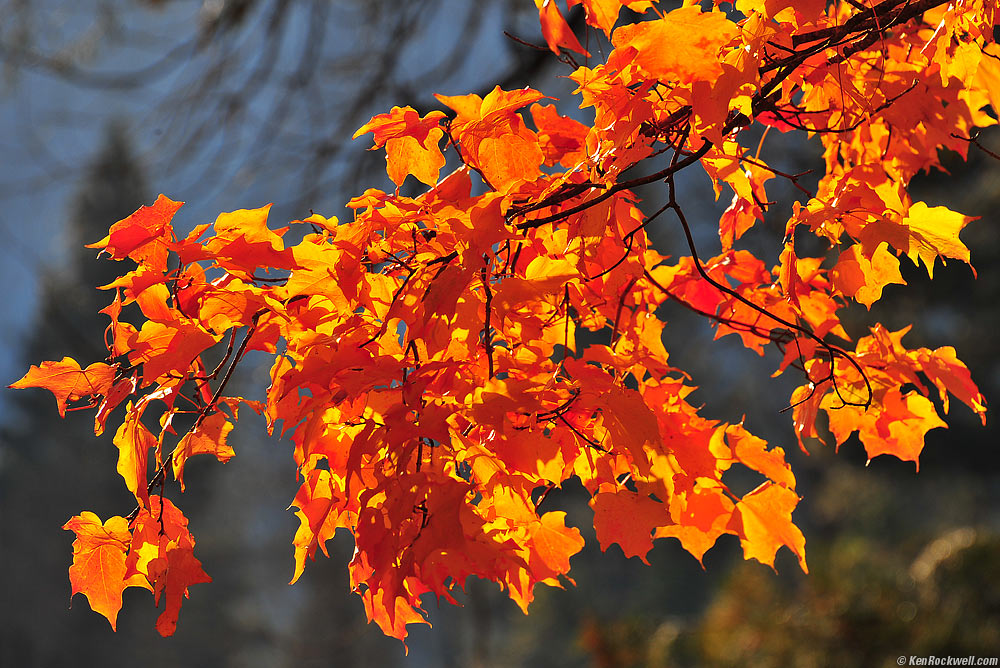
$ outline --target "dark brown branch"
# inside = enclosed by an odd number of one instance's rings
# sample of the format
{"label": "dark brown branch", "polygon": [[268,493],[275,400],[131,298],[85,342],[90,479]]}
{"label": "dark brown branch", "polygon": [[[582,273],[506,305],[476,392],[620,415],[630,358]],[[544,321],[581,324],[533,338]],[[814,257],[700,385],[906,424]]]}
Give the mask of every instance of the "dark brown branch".
{"label": "dark brown branch", "polygon": [[766,329],[754,324],[745,323],[700,309],[682,299],[655,279],[648,270],[644,270],[644,276],[651,284],[676,303],[697,314],[719,323],[724,324],[738,331],[746,331],[763,338],[767,338],[776,343],[774,329]]}
{"label": "dark brown branch", "polygon": [[607,453],[610,451],[600,444],[588,438],[579,431],[573,424],[568,421],[564,415],[560,415],[558,419],[572,430],[575,435],[587,444],[591,448],[603,453]]}
{"label": "dark brown branch", "polygon": [[951,133],[951,137],[965,141],[974,145],[987,155],[996,160],[1000,160],[1000,155],[982,145],[979,141],[978,136],[967,137],[963,137],[954,133]]}
{"label": "dark brown branch", "polygon": [[493,295],[489,285],[490,277],[488,269],[489,263],[488,257],[484,255],[484,260],[485,264],[481,271],[481,277],[482,283],[485,293],[485,310],[483,336],[484,346],[486,352],[488,363],[488,378],[492,379],[495,374],[493,355],[492,332],[491,322],[492,302]]}
{"label": "dark brown branch", "polygon": [[621,313],[624,308],[624,302],[633,287],[638,280],[638,277],[633,277],[626,285],[619,298],[610,339],[610,346],[613,352],[616,345],[618,337],[618,330],[620,322]]}
{"label": "dark brown branch", "polygon": [[[619,183],[606,189],[604,193],[594,198],[574,207],[546,217],[528,220],[516,225],[519,230],[525,230],[542,226],[546,224],[563,220],[572,215],[588,209],[611,197],[618,192],[662,180],[687,167],[698,162],[714,146],[709,140],[703,140],[702,146],[695,152],[665,169],[650,175]],[[514,213],[514,217],[521,214]]]}
{"label": "dark brown branch", "polygon": [[790,174],[776,169],[768,165],[753,158],[747,157],[745,154],[741,159],[771,172],[777,176],[787,179],[797,189],[812,199],[816,195],[804,187],[799,183],[799,179],[804,176],[811,174],[813,170],[808,170],[795,174]]}
{"label": "dark brown branch", "polygon": [[237,328],[234,327],[231,331],[230,338],[227,347],[227,352],[212,372],[206,376],[202,377],[195,377],[191,380],[200,380],[205,381],[217,378],[222,369],[232,354],[234,349],[235,339],[237,332]]}
{"label": "dark brown branch", "polygon": [[580,393],[580,389],[574,388],[569,398],[559,406],[551,410],[538,413],[535,416],[538,421],[553,421],[560,417],[567,412],[578,397]]}
{"label": "dark brown branch", "polygon": [[622,264],[628,258],[632,251],[632,241],[636,233],[643,229],[665,211],[670,207],[665,205],[648,217],[638,226],[622,238],[626,246],[625,251],[621,258],[600,273],[587,279],[588,281],[600,278],[609,273]]}
{"label": "dark brown branch", "polygon": [[864,402],[849,402],[840,397],[845,405],[861,406],[867,410],[870,406],[873,399],[873,392],[868,378],[860,364],[846,351],[825,341],[807,328],[784,319],[755,304],[727,286],[712,278],[704,268],[700,260],[690,227],[684,214],[676,199],[676,191],[673,178],[669,178],[667,182],[669,191],[669,202],[682,226],[696,270],[704,280],[720,291],[730,296],[759,313],[792,330],[797,331],[814,340],[828,352],[831,358],[831,368],[827,378],[821,379],[819,383],[829,380],[833,382],[836,389],[836,382],[834,374],[836,357],[844,358],[858,371],[866,386],[868,396]]}
{"label": "dark brown branch", "polygon": [[208,404],[203,408],[190,431],[196,430],[200,425],[208,414],[210,410],[213,410],[222,394],[229,382],[237,366],[245,354],[249,342],[256,330],[258,320],[263,314],[267,312],[267,309],[262,309],[253,315],[252,321],[242,341],[233,358],[232,362]]}
{"label": "dark brown branch", "polygon": [[[946,3],[950,0],[921,0],[911,3],[907,0],[886,0],[855,15],[840,25],[799,34],[792,37],[792,44],[796,46],[820,40],[835,41],[841,40],[854,33],[865,32],[872,30],[885,31],[895,25],[904,23],[930,9]],[[895,15],[891,13],[898,9]]]}

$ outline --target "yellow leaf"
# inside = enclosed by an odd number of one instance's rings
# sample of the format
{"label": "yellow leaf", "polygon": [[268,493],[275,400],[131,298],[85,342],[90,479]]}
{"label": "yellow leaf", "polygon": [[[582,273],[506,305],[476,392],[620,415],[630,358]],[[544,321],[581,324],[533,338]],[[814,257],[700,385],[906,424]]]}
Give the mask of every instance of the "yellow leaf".
{"label": "yellow leaf", "polygon": [[853,298],[870,309],[872,303],[881,298],[883,288],[889,284],[905,284],[899,270],[899,261],[888,250],[888,243],[882,242],[876,249],[871,258],[866,258],[858,245],[853,245],[841,254],[835,267],[831,272],[834,284],[844,295]]}
{"label": "yellow leaf", "polygon": [[906,250],[908,256],[914,263],[919,265],[918,258],[923,261],[931,278],[936,257],[958,259],[966,263],[970,263],[970,250],[959,240],[959,232],[970,222],[975,219],[950,210],[944,206],[928,207],[924,202],[916,202],[911,206],[908,214],[903,222],[909,229],[909,244]]}
{"label": "yellow leaf", "polygon": [[795,553],[804,572],[808,572],[805,557],[805,539],[800,530],[792,523],[791,515],[799,499],[795,492],[767,481],[753,491],[744,496],[737,504],[742,522],[743,533],[741,541],[746,559],[754,559],[773,567],[776,553],[781,546],[787,546]]}

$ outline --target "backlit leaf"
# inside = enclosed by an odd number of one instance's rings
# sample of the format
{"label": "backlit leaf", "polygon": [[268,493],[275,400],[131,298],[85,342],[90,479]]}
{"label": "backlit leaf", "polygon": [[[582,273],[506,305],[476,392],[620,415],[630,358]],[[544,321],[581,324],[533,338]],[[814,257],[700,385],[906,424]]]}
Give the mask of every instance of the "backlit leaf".
{"label": "backlit leaf", "polygon": [[8,387],[18,389],[33,387],[40,387],[50,390],[56,399],[60,417],[65,415],[67,403],[89,396],[99,397],[108,394],[114,382],[115,368],[103,363],[93,363],[83,370],[73,358],[65,357],[59,362],[46,361],[37,366],[32,366],[26,375]]}
{"label": "backlit leaf", "polygon": [[72,594],[84,593],[92,609],[107,618],[113,630],[116,630],[117,616],[122,606],[122,592],[125,587],[126,553],[131,537],[126,519],[122,517],[111,517],[104,523],[92,512],[87,511],[72,518],[62,528],[75,532],[77,537],[73,545],[73,563],[68,570],[72,587]]}

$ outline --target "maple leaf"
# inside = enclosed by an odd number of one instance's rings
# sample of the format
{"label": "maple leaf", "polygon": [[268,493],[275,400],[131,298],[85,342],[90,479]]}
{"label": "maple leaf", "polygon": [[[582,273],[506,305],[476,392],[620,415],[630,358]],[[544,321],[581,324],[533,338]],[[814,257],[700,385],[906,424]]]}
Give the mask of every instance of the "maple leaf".
{"label": "maple leaf", "polygon": [[638,556],[644,563],[649,564],[646,555],[653,546],[652,534],[658,527],[669,523],[668,512],[664,505],[648,497],[626,490],[616,490],[609,485],[593,496],[590,503],[594,511],[594,526],[603,551],[612,543],[618,543],[626,557]]}
{"label": "maple leaf", "polygon": [[99,397],[108,394],[114,384],[116,368],[103,363],[93,363],[83,370],[73,358],[65,357],[60,362],[46,361],[37,366],[33,365],[25,376],[8,386],[14,389],[37,387],[49,389],[56,399],[60,417],[65,417],[67,402],[77,400],[87,396]]}
{"label": "maple leaf", "polygon": [[945,413],[949,412],[949,393],[967,405],[978,414],[984,426],[986,422],[986,400],[973,381],[966,365],[957,358],[955,349],[950,346],[945,346],[932,351],[920,348],[916,353],[922,371],[938,389]]}
{"label": "maple leaf", "polygon": [[149,495],[147,487],[148,451],[157,446],[157,438],[139,421],[146,404],[134,408],[130,401],[126,410],[126,418],[120,426],[114,438],[114,443],[119,450],[117,470],[124,480],[128,489],[135,495],[141,506],[145,507],[148,503]]}
{"label": "maple leaf", "polygon": [[544,155],[546,165],[561,164],[570,169],[587,158],[586,142],[587,127],[574,119],[559,115],[553,105],[541,105],[536,103],[530,106],[533,121],[538,131],[538,140]]}
{"label": "maple leaf", "polygon": [[452,125],[453,136],[461,143],[464,159],[479,169],[492,187],[504,193],[524,181],[532,181],[540,175],[539,166],[544,160],[537,136],[527,128],[515,111],[543,98],[542,94],[529,88],[513,91],[504,91],[498,86],[483,99],[477,95],[457,96],[436,95],[437,99],[456,112],[457,116]]}
{"label": "maple leaf", "polygon": [[933,266],[937,258],[954,258],[969,263],[971,254],[968,249],[959,239],[959,233],[973,218],[955,212],[943,207],[928,207],[924,202],[916,202],[911,206],[907,215],[903,222],[909,233],[908,245],[904,250],[912,261],[917,265],[921,260],[926,267],[929,276],[933,278]]}
{"label": "maple leaf", "polygon": [[154,593],[157,604],[162,595],[164,599],[164,610],[156,620],[156,629],[163,636],[172,635],[176,629],[178,616],[183,598],[188,598],[188,588],[194,584],[211,582],[212,580],[204,571],[199,560],[193,556],[194,541],[187,534],[176,541],[170,541],[167,546],[165,556],[159,558],[162,563],[156,564],[157,574]]}
{"label": "maple leaf", "polygon": [[161,194],[153,205],[140,207],[135,213],[111,226],[109,233],[105,238],[86,247],[107,251],[113,259],[129,258],[160,271],[165,268],[173,233],[171,221],[177,210],[182,206],[183,202],[174,201]]}
{"label": "maple leaf", "polygon": [[333,534],[337,526],[337,516],[333,518],[334,522],[329,522],[335,498],[339,491],[334,488],[334,481],[329,471],[321,469],[315,469],[308,473],[293,502],[299,510],[295,512],[301,523],[293,540],[295,551],[295,568],[290,584],[294,584],[304,572],[306,557],[315,558],[316,547],[321,548],[326,553],[325,543]]}
{"label": "maple leaf", "polygon": [[534,547],[544,565],[555,574],[566,574],[570,569],[569,559],[583,548],[584,542],[578,529],[564,526],[566,512],[560,511],[551,511],[542,515],[539,522],[533,526],[532,536]]}
{"label": "maple leaf", "polygon": [[616,49],[632,48],[635,52],[635,62],[653,79],[689,84],[695,81],[713,81],[721,75],[723,70],[719,60],[721,48],[736,36],[738,28],[720,12],[703,12],[696,5],[670,11],[660,19],[620,27],[614,31],[611,41]]}
{"label": "maple leaf", "polygon": [[198,424],[181,439],[172,455],[172,462],[174,478],[180,483],[182,492],[184,490],[183,473],[186,461],[189,457],[200,454],[212,454],[222,463],[228,462],[235,454],[233,448],[227,444],[226,439],[233,426],[220,411],[210,415]]}
{"label": "maple leaf", "polygon": [[563,17],[557,5],[556,0],[535,0],[536,7],[538,8],[543,37],[551,50],[556,54],[560,54],[560,48],[571,50],[589,57],[589,53],[582,47]]}
{"label": "maple leaf", "polygon": [[587,24],[601,29],[609,38],[613,28],[618,19],[622,7],[626,7],[640,14],[646,11],[655,4],[656,0],[567,0],[567,6],[571,8],[577,5],[582,5],[585,10],[585,15]]}
{"label": "maple leaf", "polygon": [[144,586],[152,591],[157,605],[164,597],[164,609],[156,621],[156,629],[164,637],[174,633],[182,600],[188,596],[188,588],[194,584],[211,582],[211,578],[203,570],[200,562],[193,554],[195,542],[187,527],[187,519],[173,503],[161,496],[156,495],[149,498],[148,508],[141,508],[135,518],[127,567],[137,585]]}
{"label": "maple leaf", "polygon": [[671,503],[671,514],[675,523],[656,528],[655,538],[673,537],[678,539],[683,547],[702,564],[704,555],[717,541],[720,536],[728,531],[735,507],[733,503],[725,494],[721,486],[714,486],[707,484],[698,484],[689,491],[673,496]]}
{"label": "maple leaf", "polygon": [[787,546],[797,557],[803,571],[808,572],[805,557],[805,539],[801,532],[791,521],[791,514],[800,499],[793,491],[772,483],[765,483],[741,498],[736,505],[740,526],[739,532],[746,559],[752,558],[773,567],[775,555],[780,547]]}
{"label": "maple leaf", "polygon": [[112,386],[98,408],[95,418],[95,435],[99,436],[104,432],[107,420],[113,410],[134,393],[137,387],[137,379],[135,374],[130,377],[124,377],[114,382]]}
{"label": "maple leaf", "polygon": [[610,443],[614,448],[629,452],[640,471],[644,471],[649,466],[645,448],[654,447],[661,439],[655,416],[635,390],[612,388],[598,400],[603,416],[603,423],[610,435]]}
{"label": "maple leaf", "polygon": [[738,0],[735,4],[737,10],[749,16],[751,12],[758,12],[770,18],[781,20],[787,18],[797,18],[797,25],[803,25],[813,21],[820,17],[826,8],[827,3],[823,0]]}
{"label": "maple leaf", "polygon": [[213,224],[214,235],[204,243],[204,250],[212,254],[219,266],[244,278],[249,279],[257,268],[293,269],[296,265],[291,251],[284,247],[282,235],[286,229],[272,230],[267,227],[267,218],[271,204],[257,209],[244,209],[220,214]]}
{"label": "maple leaf", "polygon": [[896,387],[885,393],[880,410],[864,412],[853,406],[842,406],[828,393],[821,404],[830,418],[830,429],[840,445],[856,430],[870,460],[879,455],[890,454],[901,460],[914,462],[919,470],[919,456],[924,446],[926,432],[932,429],[947,427],[946,423],[939,417],[931,401],[918,393],[912,392],[903,395]]}
{"label": "maple leaf", "polygon": [[441,168],[446,160],[437,145],[444,134],[438,126],[445,113],[438,111],[431,111],[422,118],[410,107],[394,107],[389,113],[377,115],[355,132],[353,139],[369,132],[374,134],[375,148],[385,147],[387,155],[387,173],[397,186],[401,186],[407,175],[411,174],[424,183],[431,186],[435,185]]}
{"label": "maple leaf", "polygon": [[794,490],[795,486],[795,479],[790,467],[786,461],[783,449],[778,447],[767,450],[767,442],[751,434],[741,425],[731,425],[725,429],[727,438],[733,457],[751,469],[757,471],[782,487]]}
{"label": "maple leaf", "polygon": [[832,272],[832,276],[835,286],[848,297],[852,297],[870,309],[872,304],[881,298],[884,287],[890,284],[905,284],[899,269],[899,262],[887,249],[889,245],[883,241],[869,258],[864,256],[858,245],[854,245],[841,254]]}
{"label": "maple leaf", "polygon": [[[139,264],[109,284],[107,359],[83,369],[74,359],[40,363],[10,387],[45,387],[54,393],[60,413],[89,396],[99,434],[117,405],[127,404],[115,437],[119,472],[139,504],[128,520],[83,513],[65,525],[77,533],[71,581],[114,626],[125,586],[144,587],[165,604],[156,629],[170,635],[190,585],[210,580],[195,557],[187,519],[162,493],[168,463],[183,491],[186,462],[197,453],[232,458],[228,437],[242,404],[265,416],[268,431],[289,434],[299,482],[292,582],[340,528],[353,536],[356,549],[348,571],[370,621],[405,643],[408,624],[428,622],[421,598],[429,593],[451,602],[470,575],[496,582],[526,613],[539,585],[564,586],[584,539],[562,510],[538,510],[550,492],[575,477],[591,497],[597,541],[645,561],[657,538],[674,538],[699,561],[724,533],[739,537],[745,556],[773,567],[778,550],[788,547],[806,571],[805,538],[791,518],[800,498],[784,451],[739,425],[715,422],[687,401],[694,389],[667,353],[665,310],[683,307],[712,323],[715,339],[735,333],[756,354],[777,348],[777,372],[805,374],[791,398],[792,424],[799,446],[825,435],[815,422],[822,411],[837,447],[856,434],[870,458],[884,454],[917,463],[929,430],[947,426],[929,395],[936,390],[945,415],[954,396],[985,421],[986,400],[952,347],[907,349],[904,334],[876,324],[849,351],[832,340],[850,341],[839,312],[849,299],[870,306],[901,279],[898,257],[904,254],[931,274],[937,258],[971,261],[959,233],[972,218],[913,200],[908,186],[919,172],[940,169],[944,152],[966,156],[979,128],[995,125],[998,71],[989,3],[874,4],[737,0],[742,22],[693,4],[616,28],[623,7],[642,13],[654,4],[647,0],[569,0],[615,47],[605,58],[569,73],[591,123],[562,116],[533,89],[437,97],[455,116],[398,107],[373,117],[353,135],[372,134],[396,191],[370,189],[348,201],[349,221],[311,214],[301,236],[268,227],[269,206],[225,213],[176,240],[171,221],[180,204],[163,196],[112,227],[96,249]],[[675,177],[700,163],[719,199],[726,185],[734,196],[717,222],[721,253],[702,254]],[[816,191],[762,160],[769,127],[817,135],[824,153]],[[790,205],[775,269],[739,245],[758,222],[783,213],[764,186],[782,179],[807,197]],[[554,0],[535,0],[546,44],[567,63],[584,51]],[[265,401],[225,395],[228,384],[250,350],[272,356]],[[679,256],[662,256],[646,232],[667,212],[684,234]],[[729,476],[746,469],[766,480],[741,498],[730,489]],[[634,189],[658,185],[664,206],[643,213]],[[409,197],[399,192],[410,175],[427,187]],[[448,151],[462,164],[439,179]],[[225,349],[208,365],[203,355],[226,337]],[[805,258],[796,249],[809,246],[829,249]],[[176,433],[182,414],[194,421],[189,431]]]}
{"label": "maple leaf", "polygon": [[150,320],[146,321],[140,330],[130,337],[129,342],[130,347],[129,358],[133,365],[143,364],[142,386],[149,385],[175,370],[186,370],[195,358],[220,339],[208,332],[197,323],[184,319],[177,319],[165,324]]}
{"label": "maple leaf", "polygon": [[73,544],[73,562],[68,571],[72,587],[72,595],[83,593],[87,598],[92,610],[106,617],[114,630],[116,630],[117,616],[122,606],[122,593],[126,585],[126,554],[131,538],[127,520],[122,517],[112,517],[102,523],[98,515],[86,510],[80,515],[72,517],[62,528],[74,532],[77,537]]}

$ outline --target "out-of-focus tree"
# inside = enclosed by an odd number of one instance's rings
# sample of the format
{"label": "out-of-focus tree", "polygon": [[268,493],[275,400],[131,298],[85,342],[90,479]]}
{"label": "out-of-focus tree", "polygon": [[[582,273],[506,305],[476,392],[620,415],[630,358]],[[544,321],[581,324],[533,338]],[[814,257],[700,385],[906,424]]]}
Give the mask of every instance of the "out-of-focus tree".
{"label": "out-of-focus tree", "polygon": [[[0,663],[6,666],[67,665],[80,661],[78,640],[98,627],[81,614],[55,614],[50,606],[69,601],[65,578],[67,560],[57,554],[66,541],[66,534],[58,528],[72,513],[74,489],[86,488],[94,494],[95,504],[110,509],[126,501],[115,487],[106,467],[114,467],[115,456],[108,444],[93,436],[92,416],[70,413],[65,422],[56,423],[44,417],[51,407],[49,398],[26,395],[13,397],[13,415],[0,432],[0,505],[4,516],[0,525],[0,566],[5,602],[0,608]],[[98,355],[101,345],[90,333],[104,329],[106,319],[98,313],[104,297],[95,287],[113,281],[115,272],[82,246],[84,242],[98,237],[107,220],[124,217],[148,196],[146,184],[122,125],[110,125],[104,147],[90,166],[78,194],[66,232],[74,251],[66,265],[44,277],[41,303],[31,338],[21,356],[24,361],[60,354]]]}
{"label": "out-of-focus tree", "polygon": [[[419,107],[434,104],[431,93],[498,83],[507,88],[521,85],[554,62],[546,50],[534,50],[504,38],[496,26],[530,37],[539,31],[532,4],[507,0],[484,6],[451,0],[339,0],[205,0],[199,4],[159,0],[93,4],[6,0],[0,4],[5,20],[0,29],[0,53],[9,95],[23,94],[24,77],[39,75],[128,107],[136,113],[141,154],[160,184],[166,174],[181,174],[187,198],[204,198],[204,189],[252,190],[270,182],[270,192],[294,193],[293,207],[331,205],[372,177],[358,162],[364,147],[344,140],[377,110],[404,103]],[[55,142],[60,130],[85,128],[100,111],[95,108],[66,108],[48,98],[20,107],[19,129],[24,132],[23,141],[36,149],[37,171],[29,182],[19,173],[0,193],[38,186],[54,177],[74,178],[73,157]]]}

